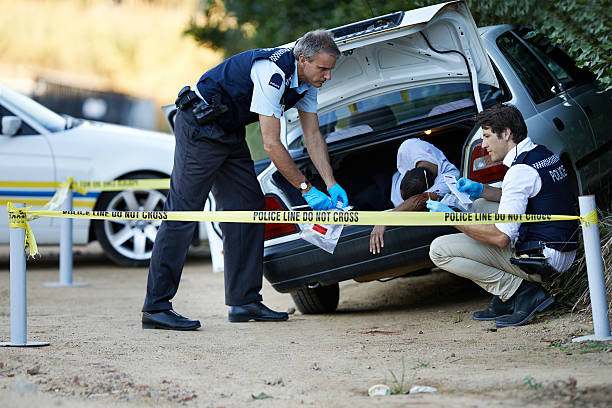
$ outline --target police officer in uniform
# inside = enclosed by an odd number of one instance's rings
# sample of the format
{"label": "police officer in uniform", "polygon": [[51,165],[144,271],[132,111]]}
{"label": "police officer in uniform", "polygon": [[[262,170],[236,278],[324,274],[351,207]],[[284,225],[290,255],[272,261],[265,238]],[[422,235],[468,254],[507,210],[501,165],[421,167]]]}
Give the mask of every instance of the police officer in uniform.
{"label": "police officer in uniform", "polygon": [[[317,92],[324,82],[331,79],[331,72],[340,53],[331,34],[325,30],[315,30],[306,34],[291,48],[255,49],[235,55],[204,74],[192,90],[185,86],[176,101],[178,110],[175,121],[176,146],[170,188],[165,206],[166,211],[202,210],[210,190],[214,194],[219,210],[265,210],[265,201],[254,171],[254,167],[245,138],[245,125],[259,121],[265,150],[280,172],[295,188],[299,189],[307,203],[315,210],[327,210],[339,204],[345,207],[348,203],[347,194],[334,179],[325,141],[319,130],[317,112]],[[226,304],[230,307],[228,316],[229,322],[264,321],[283,321],[288,319],[288,314],[271,310],[263,304],[261,295],[264,224],[222,223]],[[189,246],[195,230],[195,222],[166,221],[162,223],[156,238],[151,260],[142,319],[143,328],[194,330],[200,328],[200,322],[186,318],[175,312],[170,301],[176,293]],[[308,153],[326,186],[328,195],[311,185],[297,167],[280,140],[280,119],[284,111],[292,107],[297,107]]]}
{"label": "police officer in uniform", "polygon": [[[578,226],[576,220],[532,223],[503,223],[487,225],[465,225],[456,227],[464,233],[448,235],[436,238],[430,246],[430,257],[437,266],[454,274],[468,278],[494,295],[488,308],[473,314],[473,320],[493,320],[497,327],[519,326],[527,322],[536,312],[543,310],[555,301],[540,283],[549,280],[568,270],[574,260],[577,244],[574,235]],[[478,114],[476,119],[483,131],[482,147],[487,150],[492,161],[503,160],[503,164],[509,167],[500,189],[463,178],[457,182],[458,189],[468,193],[474,198],[480,197],[490,201],[499,202],[498,214],[550,214],[573,215],[575,210],[567,171],[559,158],[544,146],[534,144],[527,135],[527,129],[521,113],[516,107],[508,105],[497,105]],[[448,212],[453,210],[436,201],[428,201],[427,206],[430,210]]]}

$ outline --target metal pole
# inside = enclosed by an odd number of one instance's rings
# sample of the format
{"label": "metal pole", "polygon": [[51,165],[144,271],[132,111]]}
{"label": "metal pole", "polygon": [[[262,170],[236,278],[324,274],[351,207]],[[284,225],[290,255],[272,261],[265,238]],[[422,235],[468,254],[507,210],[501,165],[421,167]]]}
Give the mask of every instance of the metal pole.
{"label": "metal pole", "polygon": [[[64,218],[61,220],[60,239],[60,285],[65,286],[72,286],[72,271],[73,261],[72,257],[73,231],[73,218]],[[72,189],[69,189],[62,209],[66,211],[72,211],[73,207],[73,193]]]}
{"label": "metal pole", "polygon": [[[594,334],[579,337],[572,340],[573,342],[588,341],[608,341],[612,340],[610,329],[606,296],[606,290],[604,276],[604,271],[600,239],[599,228],[597,224],[584,223],[582,226],[585,256],[586,260],[588,279],[594,329]],[[596,211],[595,195],[579,196],[580,215],[584,217],[593,211]]]}
{"label": "metal pole", "polygon": [[[60,246],[59,269],[59,282],[47,282],[43,285],[51,287],[78,287],[88,285],[84,282],[73,283],[72,275],[73,269],[73,218],[62,218],[60,228]],[[73,198],[74,194],[72,189],[69,188],[65,200],[62,206],[62,210],[67,211],[72,211],[73,207]]]}
{"label": "metal pole", "polygon": [[[10,240],[10,342],[0,343],[0,346],[39,346],[50,345],[46,342],[27,342],[27,308],[26,285],[26,258],[24,246],[25,240],[25,228],[9,228]],[[14,207],[21,208],[25,208],[25,203],[16,203]]]}

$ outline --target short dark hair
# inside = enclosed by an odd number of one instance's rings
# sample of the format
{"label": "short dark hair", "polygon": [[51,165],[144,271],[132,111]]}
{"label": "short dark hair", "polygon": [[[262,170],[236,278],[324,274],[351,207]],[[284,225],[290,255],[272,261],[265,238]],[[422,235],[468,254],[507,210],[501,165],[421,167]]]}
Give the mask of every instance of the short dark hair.
{"label": "short dark hair", "polygon": [[527,128],[525,122],[521,113],[515,106],[507,104],[497,104],[481,112],[476,115],[476,126],[489,127],[499,137],[500,133],[506,128],[510,129],[513,141],[517,144],[526,138],[527,134]]}
{"label": "short dark hair", "polygon": [[333,33],[324,29],[318,29],[306,33],[296,41],[293,52],[296,59],[302,54],[308,61],[312,61],[316,56],[317,54],[322,52],[338,58],[340,54],[340,52],[335,42]]}
{"label": "short dark hair", "polygon": [[433,185],[435,177],[434,173],[430,170],[424,167],[417,167],[408,171],[407,171],[402,179],[400,186],[400,193],[403,200],[405,200],[413,196],[424,192]]}

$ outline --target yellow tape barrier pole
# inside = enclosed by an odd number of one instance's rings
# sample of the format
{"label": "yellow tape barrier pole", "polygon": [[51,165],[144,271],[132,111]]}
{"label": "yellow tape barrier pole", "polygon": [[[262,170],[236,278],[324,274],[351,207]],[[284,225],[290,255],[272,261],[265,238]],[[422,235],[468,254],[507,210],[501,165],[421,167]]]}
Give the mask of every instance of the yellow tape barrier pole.
{"label": "yellow tape barrier pole", "polygon": [[30,256],[35,257],[38,253],[37,245],[32,231],[27,221],[27,214],[28,207],[21,208],[17,208],[14,204],[8,202],[7,207],[9,215],[9,228],[20,228],[25,230],[24,251],[29,245],[30,252]]}
{"label": "yellow tape barrier pole", "polygon": [[[28,241],[26,234],[32,234],[28,227],[26,214],[23,210],[25,205],[24,203],[18,203],[8,205],[9,214],[10,256],[10,342],[0,342],[0,347],[21,347],[44,346],[50,344],[47,342],[27,342],[27,309],[26,258],[23,244]],[[35,242],[31,247],[31,251],[36,251]],[[33,242],[33,235],[31,239]]]}

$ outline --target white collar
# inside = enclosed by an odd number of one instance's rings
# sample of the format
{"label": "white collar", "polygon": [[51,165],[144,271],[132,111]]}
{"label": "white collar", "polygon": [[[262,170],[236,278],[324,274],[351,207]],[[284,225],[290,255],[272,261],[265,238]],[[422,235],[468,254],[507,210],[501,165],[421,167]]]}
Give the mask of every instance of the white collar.
{"label": "white collar", "polygon": [[537,145],[533,143],[529,137],[526,137],[507,153],[503,160],[503,164],[508,167],[510,167],[518,156],[524,152],[529,151],[536,147]]}
{"label": "white collar", "polygon": [[296,88],[299,86],[298,77],[297,62],[297,58],[294,63],[295,69],[294,67],[294,72],[291,78],[290,84],[290,88]]}

